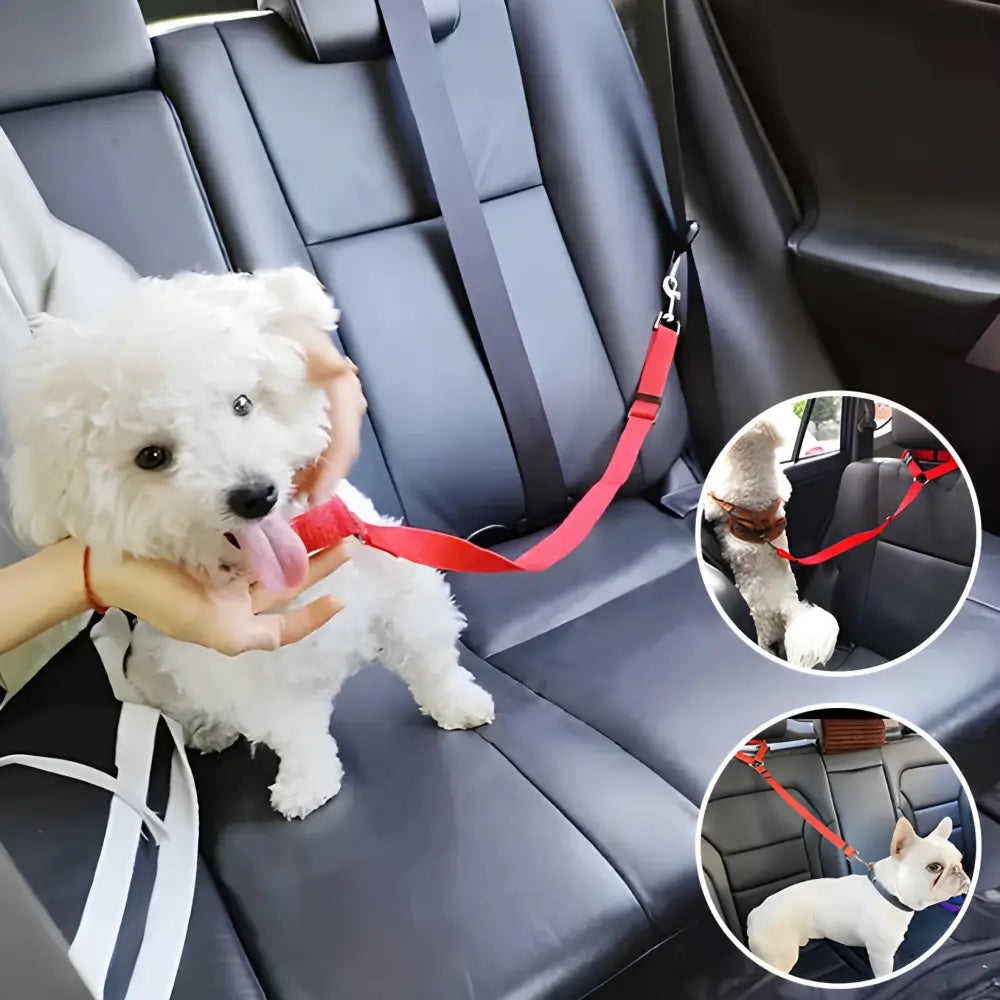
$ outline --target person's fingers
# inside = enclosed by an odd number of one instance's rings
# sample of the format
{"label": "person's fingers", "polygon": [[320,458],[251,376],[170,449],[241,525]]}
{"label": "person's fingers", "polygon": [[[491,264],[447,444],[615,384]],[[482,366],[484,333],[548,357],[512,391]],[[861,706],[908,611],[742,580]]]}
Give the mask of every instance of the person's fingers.
{"label": "person's fingers", "polygon": [[241,635],[225,648],[215,647],[228,656],[235,656],[250,650],[275,651],[282,643],[283,624],[281,615],[261,615],[255,617],[246,627]]}
{"label": "person's fingers", "polygon": [[351,557],[346,545],[342,542],[313,554],[309,560],[309,569],[306,582],[298,592],[307,589],[330,574],[345,563],[349,561]]}
{"label": "person's fingers", "polygon": [[366,410],[367,404],[359,380],[353,375],[336,381],[328,385],[329,417],[333,432],[328,446],[318,463],[312,467],[307,488],[307,498],[312,506],[327,500],[340,481],[345,477],[357,458],[360,451],[361,418]]}
{"label": "person's fingers", "polygon": [[306,350],[307,376],[310,381],[319,384],[324,384],[345,375],[352,375],[356,376],[357,370],[355,365],[338,353],[332,345],[327,344],[327,350]]}
{"label": "person's fingers", "polygon": [[301,608],[289,611],[278,617],[280,625],[280,645],[284,646],[301,640],[329,621],[344,605],[333,595],[326,595]]}
{"label": "person's fingers", "polygon": [[309,559],[309,566],[306,578],[300,586],[277,593],[271,592],[258,583],[254,583],[250,588],[251,606],[254,615],[271,611],[290,602],[301,593],[323,579],[350,559],[350,555],[344,544],[341,543],[315,553]]}

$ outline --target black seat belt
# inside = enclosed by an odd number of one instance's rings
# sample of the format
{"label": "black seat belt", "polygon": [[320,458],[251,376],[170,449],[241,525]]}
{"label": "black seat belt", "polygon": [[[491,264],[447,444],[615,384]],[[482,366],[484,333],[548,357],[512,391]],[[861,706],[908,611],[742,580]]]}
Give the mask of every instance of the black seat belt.
{"label": "black seat belt", "polygon": [[655,112],[665,176],[667,205],[676,235],[671,264],[682,255],[687,255],[685,324],[687,329],[678,342],[677,364],[687,396],[700,401],[698,421],[691,421],[696,455],[703,466],[714,459],[723,444],[709,325],[699,277],[691,246],[699,230],[698,224],[687,218],[677,97],[679,84],[675,55],[671,48],[671,39],[677,36],[672,24],[676,0],[639,0],[636,6],[637,56]]}
{"label": "black seat belt", "polygon": [[523,343],[438,62],[427,15],[422,0],[377,0],[426,160],[428,170],[478,332],[479,339],[508,430],[523,483],[528,529],[551,525],[568,511],[569,501],[559,458],[534,375]]}

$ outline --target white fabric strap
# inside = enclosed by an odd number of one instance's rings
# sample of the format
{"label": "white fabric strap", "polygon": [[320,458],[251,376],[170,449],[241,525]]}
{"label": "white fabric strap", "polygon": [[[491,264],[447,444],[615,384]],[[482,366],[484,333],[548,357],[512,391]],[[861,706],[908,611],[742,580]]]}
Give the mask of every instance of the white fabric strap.
{"label": "white fabric strap", "polygon": [[[124,795],[111,800],[103,843],[91,886],[76,934],[70,947],[69,956],[85,983],[97,997],[103,996],[105,984],[127,903],[143,820],[125,803]],[[116,765],[120,789],[144,803],[147,795],[160,713],[151,708],[133,704],[122,704],[116,739]]]}
{"label": "white fabric strap", "polygon": [[[93,997],[103,997],[130,892],[137,851],[144,823],[150,830],[158,847],[155,878],[149,901],[141,945],[132,972],[125,1000],[170,1000],[184,948],[193,900],[198,866],[198,805],[195,785],[185,751],[182,727],[153,708],[127,699],[121,705],[116,740],[116,778],[100,770],[72,761],[22,754],[0,758],[0,766],[19,764],[92,784],[113,793],[102,848],[79,925],[68,955]],[[124,613],[112,608],[91,630],[91,637],[117,698],[139,699],[138,692],[125,676],[124,664],[132,633]],[[146,805],[158,725],[163,719],[173,740],[168,803],[163,821]]]}
{"label": "white fabric strap", "polygon": [[170,1000],[183,951],[193,902],[198,862],[198,805],[195,785],[185,751],[182,728],[173,720],[164,717],[176,745],[170,780],[169,798],[165,820],[170,837],[159,849],[157,871],[149,905],[142,943],[125,1000]]}
{"label": "white fabric strap", "polygon": [[19,765],[84,782],[107,791],[119,799],[135,812],[149,828],[155,842],[159,844],[168,835],[166,826],[155,813],[146,806],[144,800],[136,797],[120,782],[105,772],[74,761],[28,754],[13,754],[0,758],[0,767],[14,765]]}

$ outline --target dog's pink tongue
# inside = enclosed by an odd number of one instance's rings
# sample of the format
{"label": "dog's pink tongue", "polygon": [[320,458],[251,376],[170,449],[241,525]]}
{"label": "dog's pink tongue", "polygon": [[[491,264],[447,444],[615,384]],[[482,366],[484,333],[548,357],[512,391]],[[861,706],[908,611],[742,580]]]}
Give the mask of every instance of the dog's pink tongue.
{"label": "dog's pink tongue", "polygon": [[301,585],[308,574],[308,554],[300,538],[280,515],[272,515],[259,522],[248,525],[234,532],[241,549],[249,560],[258,581],[267,589],[276,593]]}

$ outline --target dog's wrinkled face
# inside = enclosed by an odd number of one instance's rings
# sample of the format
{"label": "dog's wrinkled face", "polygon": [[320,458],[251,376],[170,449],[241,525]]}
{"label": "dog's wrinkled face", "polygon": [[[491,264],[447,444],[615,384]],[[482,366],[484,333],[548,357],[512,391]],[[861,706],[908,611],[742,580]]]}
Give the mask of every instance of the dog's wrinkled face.
{"label": "dog's wrinkled face", "polygon": [[970,880],[962,867],[962,853],[947,839],[952,831],[952,821],[947,817],[926,837],[920,838],[906,818],[900,818],[893,833],[890,856],[898,862],[898,895],[900,900],[917,911],[953,897],[967,893],[970,887]]}
{"label": "dog's wrinkled face", "polygon": [[35,339],[19,359],[9,392],[12,453],[10,473],[13,511],[17,528],[39,545],[48,544],[70,534],[103,551],[161,558],[211,572],[245,568],[273,588],[304,575],[304,555],[280,510],[290,496],[293,473],[319,456],[328,441],[325,396],[307,383],[302,350],[287,335],[298,323],[332,331],[338,314],[316,279],[298,268],[247,275],[185,275],[140,281],[106,318],[85,330],[44,315],[35,322]]}

